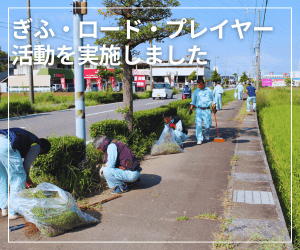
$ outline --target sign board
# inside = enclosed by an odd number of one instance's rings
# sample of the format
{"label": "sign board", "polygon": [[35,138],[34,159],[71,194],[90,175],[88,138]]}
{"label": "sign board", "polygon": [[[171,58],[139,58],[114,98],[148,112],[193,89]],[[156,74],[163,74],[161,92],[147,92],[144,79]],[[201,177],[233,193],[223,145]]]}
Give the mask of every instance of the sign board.
{"label": "sign board", "polygon": [[133,69],[133,75],[142,75],[147,76],[145,75],[150,75],[150,70],[142,69]]}
{"label": "sign board", "polygon": [[268,86],[272,86],[272,79],[262,79],[262,86],[265,86],[263,87]]}
{"label": "sign board", "polygon": [[[100,71],[97,69],[84,69],[84,79],[89,79],[87,78],[92,79],[97,79],[98,77],[96,74]],[[114,71],[114,69],[108,69],[106,70]]]}
{"label": "sign board", "polygon": [[86,87],[89,91],[91,88],[91,79],[86,79],[87,87]]}
{"label": "sign board", "polygon": [[54,77],[60,77],[64,78],[64,74],[54,74]]}
{"label": "sign board", "polygon": [[62,78],[60,79],[61,83],[62,89],[66,89],[65,78]]}
{"label": "sign board", "polygon": [[101,89],[102,91],[102,87],[101,80],[99,77],[97,80],[97,86],[99,91]]}

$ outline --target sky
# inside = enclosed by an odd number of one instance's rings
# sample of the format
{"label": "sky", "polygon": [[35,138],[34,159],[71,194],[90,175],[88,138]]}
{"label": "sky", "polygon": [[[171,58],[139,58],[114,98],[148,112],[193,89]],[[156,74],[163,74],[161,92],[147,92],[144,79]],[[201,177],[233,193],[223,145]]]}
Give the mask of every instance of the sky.
{"label": "sky", "polygon": [[[191,18],[201,24],[195,33],[207,28],[207,32],[196,38],[191,38],[190,34],[172,39],[166,38],[164,44],[155,44],[162,48],[163,53],[160,59],[168,59],[169,45],[174,46],[174,59],[186,58],[190,54],[189,49],[196,45],[208,55],[200,57],[211,60],[211,68],[216,64],[221,75],[231,75],[235,73],[239,75],[245,70],[248,75],[251,68],[255,69],[255,59],[258,36],[258,32],[253,29],[258,26],[258,10],[260,10],[260,26],[273,27],[273,31],[264,31],[261,36],[260,57],[260,69],[268,74],[272,71],[275,75],[296,70],[300,67],[300,15],[300,2],[291,0],[282,1],[278,0],[213,0],[209,1],[195,0],[180,0],[180,8],[172,10],[173,18]],[[31,0],[31,14],[33,21],[33,35],[38,30],[34,28],[36,22],[43,26],[42,19],[48,22],[47,31],[51,28],[56,35],[52,38],[49,32],[48,39],[40,39],[41,43],[55,49],[64,45],[73,47],[73,33],[72,29],[73,16],[71,10],[71,1],[62,1],[54,0],[50,1]],[[28,40],[18,40],[13,37],[13,22],[27,18],[26,1],[16,0],[12,1],[4,1],[0,10],[0,29],[1,33],[0,42],[1,49],[8,52],[12,55],[12,51],[16,51],[12,45],[26,45]],[[105,19],[97,13],[98,7],[102,7],[101,1],[87,0],[89,9],[88,14],[84,16],[84,21],[97,21],[98,29],[103,26],[114,26],[113,20]],[[236,18],[241,23],[250,22],[251,24],[248,30],[243,33],[244,39],[240,39],[237,29],[230,27],[236,23]],[[219,39],[218,30],[213,31],[209,30],[226,20],[229,22],[223,26],[223,39]],[[146,60],[148,43],[137,46],[136,50],[140,52],[140,57]],[[95,38],[84,38],[84,44],[94,45]],[[64,26],[71,28],[68,32],[63,31]],[[98,38],[102,36],[101,32],[97,32]],[[32,35],[33,45],[36,39]],[[7,28],[10,22],[10,29]],[[10,35],[8,40],[8,30]]]}

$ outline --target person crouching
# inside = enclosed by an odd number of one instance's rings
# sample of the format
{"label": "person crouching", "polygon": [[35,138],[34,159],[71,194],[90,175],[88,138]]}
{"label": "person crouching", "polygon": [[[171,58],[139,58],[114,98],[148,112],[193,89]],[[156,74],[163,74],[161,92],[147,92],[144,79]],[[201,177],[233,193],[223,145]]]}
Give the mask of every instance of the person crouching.
{"label": "person crouching", "polygon": [[174,116],[172,117],[169,112],[166,112],[162,114],[165,122],[165,128],[169,128],[173,129],[175,139],[178,145],[182,148],[183,148],[183,142],[187,140],[188,138],[188,132],[185,125],[184,125],[182,121],[178,116]]}
{"label": "person crouching", "polygon": [[126,183],[132,183],[138,181],[141,170],[140,163],[125,143],[122,142],[115,139],[113,140],[104,135],[100,136],[102,137],[98,137],[93,141],[94,145],[100,152],[104,153],[104,159],[105,165],[102,166],[100,170],[100,176],[105,178],[109,187],[114,189],[110,192],[113,194],[117,193],[121,193],[129,191]]}

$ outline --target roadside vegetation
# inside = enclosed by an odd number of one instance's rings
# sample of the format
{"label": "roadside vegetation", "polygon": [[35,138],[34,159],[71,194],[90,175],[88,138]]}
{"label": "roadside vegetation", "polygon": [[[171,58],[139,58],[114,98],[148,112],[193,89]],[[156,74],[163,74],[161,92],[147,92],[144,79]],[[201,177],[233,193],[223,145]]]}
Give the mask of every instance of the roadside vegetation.
{"label": "roadside vegetation", "polygon": [[[293,243],[295,248],[299,250],[300,244],[300,185],[300,171],[299,167],[300,159],[300,136],[298,130],[300,123],[300,89],[293,89],[292,96],[292,121],[293,131],[291,131],[291,87],[273,89],[271,88],[260,88],[257,97],[257,105],[259,124],[265,150],[268,161],[271,171],[273,180],[281,205],[288,229],[290,229],[291,221],[293,224]],[[291,204],[293,210],[293,216],[291,220]],[[291,134],[292,136],[292,158],[291,155]],[[291,189],[291,176],[293,181],[292,190]],[[292,200],[293,204],[291,202],[291,194],[293,194]],[[291,166],[293,167],[291,174]]]}
{"label": "roadside vegetation", "polygon": [[[55,93],[51,92],[35,93],[35,103],[31,104],[28,92],[23,93],[10,93],[9,98],[9,116],[12,117],[37,113],[42,113],[54,111],[65,110],[69,108],[74,108],[75,100],[75,92],[57,92]],[[111,91],[85,92],[85,106],[91,106],[103,104],[107,103],[122,102],[123,100],[123,92],[115,92]],[[2,93],[0,105],[0,118],[8,118],[8,94]],[[142,99],[151,98],[152,94],[152,91],[147,91],[141,94],[133,93],[133,97],[136,101],[136,99]]]}

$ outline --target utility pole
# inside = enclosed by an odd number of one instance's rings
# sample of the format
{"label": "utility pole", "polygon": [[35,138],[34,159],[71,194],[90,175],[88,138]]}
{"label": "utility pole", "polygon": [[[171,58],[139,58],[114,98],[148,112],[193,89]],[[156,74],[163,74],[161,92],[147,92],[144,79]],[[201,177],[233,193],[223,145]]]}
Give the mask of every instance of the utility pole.
{"label": "utility pole", "polygon": [[[33,69],[32,62],[30,66],[29,64],[29,73],[28,71],[29,79],[29,85],[30,99],[31,103],[34,103],[34,94],[33,77]],[[29,22],[28,37],[28,45],[30,45],[31,49],[31,51],[33,51],[32,47],[31,34],[31,22]],[[30,20],[31,18],[30,1],[31,0],[27,0],[27,19]]]}
{"label": "utility pole", "polygon": [[[153,81],[152,68],[152,64],[150,64],[150,90],[153,90]],[[152,39],[150,42],[150,48],[152,48]]]}
{"label": "utility pole", "polygon": [[226,78],[226,61],[225,63],[225,80]]}
{"label": "utility pole", "polygon": [[[257,50],[256,67],[256,88],[258,91],[259,87],[259,80],[260,76],[259,78],[260,72],[259,73],[260,69],[260,31],[258,31],[258,43]],[[260,27],[260,9],[258,9],[258,27]]]}
{"label": "utility pole", "polygon": [[79,138],[86,140],[85,111],[85,105],[84,90],[85,92],[84,83],[84,65],[78,66],[80,55],[78,49],[79,46],[83,46],[83,38],[80,38],[80,22],[83,21],[83,14],[87,14],[87,0],[80,0],[78,1],[73,1],[73,30],[74,50],[75,54],[74,55],[74,66],[75,88],[75,102],[76,136]]}

